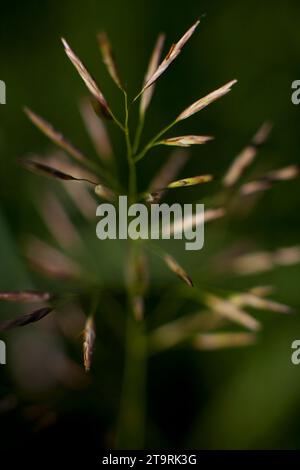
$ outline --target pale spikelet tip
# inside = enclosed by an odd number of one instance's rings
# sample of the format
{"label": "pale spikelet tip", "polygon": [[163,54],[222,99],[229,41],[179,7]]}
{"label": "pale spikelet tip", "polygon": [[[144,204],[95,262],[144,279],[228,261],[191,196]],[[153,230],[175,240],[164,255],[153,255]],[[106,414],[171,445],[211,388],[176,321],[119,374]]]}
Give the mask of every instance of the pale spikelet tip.
{"label": "pale spikelet tip", "polygon": [[141,93],[142,93],[148,88],[156,82],[160,77],[167,69],[176,58],[177,58],[185,44],[186,44],[193,34],[200,22],[198,19],[192,26],[182,37],[177,43],[172,45],[170,50],[165,58],[161,63],[153,74],[148,80],[145,84]]}
{"label": "pale spikelet tip", "polygon": [[176,122],[186,119],[203,109],[215,101],[224,96],[231,91],[233,85],[237,83],[236,79],[229,82],[223,86],[210,93],[204,97],[197,101],[187,108],[177,117]]}
{"label": "pale spikelet tip", "polygon": [[173,146],[184,147],[189,147],[193,145],[201,145],[213,140],[213,136],[187,135],[185,136],[181,136],[169,138],[163,140],[158,143],[161,145]]}

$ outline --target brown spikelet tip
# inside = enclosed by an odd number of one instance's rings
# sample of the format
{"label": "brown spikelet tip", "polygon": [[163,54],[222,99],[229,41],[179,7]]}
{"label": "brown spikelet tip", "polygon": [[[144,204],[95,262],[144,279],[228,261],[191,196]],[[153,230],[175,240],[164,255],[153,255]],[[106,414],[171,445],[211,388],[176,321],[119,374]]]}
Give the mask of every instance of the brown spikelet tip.
{"label": "brown spikelet tip", "polygon": [[178,263],[173,257],[169,255],[164,255],[164,260],[167,265],[172,272],[173,272],[189,286],[192,287],[194,286],[191,278],[187,273]]}

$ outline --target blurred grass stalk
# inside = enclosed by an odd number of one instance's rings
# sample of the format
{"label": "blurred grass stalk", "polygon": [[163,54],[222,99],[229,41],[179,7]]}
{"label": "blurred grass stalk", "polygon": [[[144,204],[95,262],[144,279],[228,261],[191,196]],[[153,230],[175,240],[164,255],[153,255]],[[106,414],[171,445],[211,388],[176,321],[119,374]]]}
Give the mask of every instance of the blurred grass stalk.
{"label": "blurred grass stalk", "polygon": [[147,365],[147,352],[146,337],[144,329],[144,323],[134,318],[133,311],[134,307],[132,301],[134,300],[130,298],[131,310],[127,316],[126,335],[126,347],[124,373],[119,421],[117,433],[116,444],[117,449],[144,449],[146,409],[146,387]]}

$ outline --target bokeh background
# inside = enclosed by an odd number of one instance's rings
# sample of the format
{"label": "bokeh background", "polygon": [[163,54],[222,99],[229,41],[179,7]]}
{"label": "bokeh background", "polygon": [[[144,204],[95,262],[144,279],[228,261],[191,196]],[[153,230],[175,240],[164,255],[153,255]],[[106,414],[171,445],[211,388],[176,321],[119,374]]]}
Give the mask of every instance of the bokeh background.
{"label": "bokeh background", "polygon": [[[300,108],[291,104],[291,83],[300,76],[299,1],[234,1],[160,0],[46,1],[31,0],[27,2],[1,2],[0,35],[0,77],[7,85],[7,105],[0,105],[0,169],[1,173],[0,238],[0,289],[47,288],[63,288],[36,275],[29,267],[24,256],[23,243],[28,233],[49,236],[35,203],[45,188],[45,180],[25,172],[17,163],[17,159],[29,153],[44,154],[54,148],[27,120],[21,108],[27,104],[62,130],[81,148],[93,151],[78,113],[78,102],[85,94],[84,87],[66,58],[59,37],[65,36],[99,81],[112,105],[119,111],[121,98],[106,73],[100,57],[95,38],[97,32],[104,29],[108,31],[131,96],[140,88],[149,56],[158,32],[166,31],[168,46],[181,35],[197,17],[204,14],[199,30],[171,69],[159,82],[147,121],[146,136],[151,134],[194,100],[234,78],[239,80],[231,94],[182,125],[179,132],[214,134],[215,141],[194,151],[182,176],[210,172],[220,178],[232,159],[249,141],[262,122],[269,120],[275,125],[271,137],[257,159],[257,172],[299,162],[300,134]],[[256,345],[246,349],[215,352],[196,352],[188,348],[169,351],[150,359],[147,400],[147,446],[155,448],[238,449],[300,449],[300,368],[291,364],[291,342],[300,337],[299,294],[300,265],[282,268],[247,278],[229,277],[215,279],[216,286],[236,289],[269,284],[276,286],[275,298],[294,307],[295,315],[285,316],[258,312],[264,328]],[[90,247],[99,261],[99,270],[110,293],[103,302],[94,366],[89,379],[82,379],[80,317],[66,312],[65,323],[58,329],[61,318],[47,319],[43,323],[1,336],[7,343],[8,365],[0,367],[0,409],[1,429],[5,429],[4,447],[16,449],[33,442],[38,445],[60,447],[64,436],[72,447],[99,449],[111,446],[118,410],[122,364],[122,349],[117,339],[122,328],[117,319],[122,316],[121,270],[116,249],[93,240]],[[196,283],[214,283],[214,275],[207,267],[214,254],[244,238],[255,249],[268,250],[298,244],[300,231],[299,216],[299,184],[298,180],[280,185],[262,196],[252,212],[217,224],[207,236],[204,251],[196,254],[180,254]],[[153,277],[154,287],[148,296],[149,309],[169,319],[178,314],[170,293],[178,283],[162,268],[155,266]],[[141,187],[145,186],[158,167],[164,151],[159,150],[141,166],[139,177]],[[182,200],[207,195],[202,189],[178,193],[173,198]],[[117,132],[112,131],[117,144],[119,162],[122,169],[122,142]],[[20,311],[3,305],[0,315],[3,319]],[[50,190],[59,191],[59,183],[48,182]],[[61,331],[67,328],[73,340],[67,340]],[[117,293],[113,303],[111,292]]]}

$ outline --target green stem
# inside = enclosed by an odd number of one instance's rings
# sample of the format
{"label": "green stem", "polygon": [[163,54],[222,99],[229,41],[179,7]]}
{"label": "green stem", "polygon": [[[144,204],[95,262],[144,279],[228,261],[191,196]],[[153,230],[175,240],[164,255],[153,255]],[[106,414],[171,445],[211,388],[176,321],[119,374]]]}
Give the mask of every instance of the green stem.
{"label": "green stem", "polygon": [[130,160],[129,165],[129,195],[130,203],[134,203],[136,199],[137,192],[136,187],[137,187],[136,182],[136,168],[135,164],[133,160]]}
{"label": "green stem", "polygon": [[137,154],[136,153],[138,150],[144,126],[145,121],[145,117],[143,114],[140,118],[137,130],[134,141],[133,150],[133,154]]}
{"label": "green stem", "polygon": [[126,142],[127,152],[127,156],[129,172],[129,198],[131,203],[135,202],[136,196],[136,189],[137,185],[136,180],[136,167],[133,158],[133,151],[130,137],[129,124],[129,118],[128,97],[126,91],[124,91],[125,107],[125,123],[124,130]]}
{"label": "green stem", "polygon": [[[115,124],[116,124],[124,133],[125,129],[123,125],[116,117],[112,111],[110,109],[110,115]],[[126,93],[125,90],[124,93]]]}
{"label": "green stem", "polygon": [[[130,279],[127,283],[128,307],[126,325],[125,352],[125,361],[120,410],[119,421],[116,443],[116,449],[142,449],[144,445],[145,424],[146,388],[146,370],[147,352],[146,339],[144,322],[136,320],[134,310],[134,304],[136,285],[135,279]],[[124,91],[125,103],[125,126],[124,130],[126,139],[127,151],[127,156],[129,171],[129,196],[132,203],[136,201],[137,194],[136,173],[136,166],[133,158],[133,154],[129,131],[129,118],[127,94]],[[139,245],[136,241],[128,240],[129,246],[127,263],[132,266],[135,266],[138,255]]]}
{"label": "green stem", "polygon": [[130,311],[127,316],[126,347],[126,351],[124,372],[120,413],[116,447],[118,449],[142,449],[144,446],[146,403],[146,342],[143,322],[138,322]]}
{"label": "green stem", "polygon": [[160,138],[177,123],[177,120],[174,121],[169,124],[169,125],[164,128],[153,138],[149,141],[149,142],[144,148],[134,159],[135,162],[137,162],[144,158],[148,151],[157,144]]}
{"label": "green stem", "polygon": [[124,91],[125,109],[125,124],[124,129],[126,141],[127,151],[127,157],[128,159],[131,158],[132,154],[132,150],[129,132],[129,116],[128,101],[128,97],[126,91]]}

